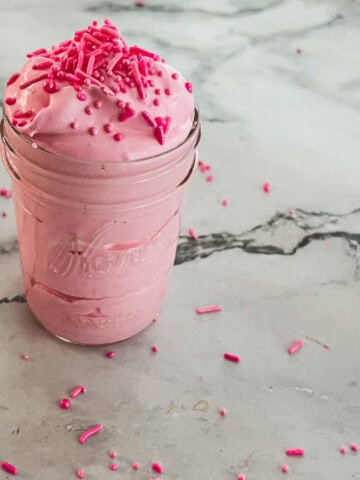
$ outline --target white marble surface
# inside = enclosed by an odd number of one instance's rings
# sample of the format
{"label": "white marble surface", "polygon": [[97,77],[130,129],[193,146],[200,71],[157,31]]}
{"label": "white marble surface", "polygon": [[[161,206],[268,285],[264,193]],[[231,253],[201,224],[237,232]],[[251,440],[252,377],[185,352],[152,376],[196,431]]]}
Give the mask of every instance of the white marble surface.
{"label": "white marble surface", "polygon": [[[0,199],[0,210],[9,213],[6,219],[0,218],[0,410],[1,416],[0,457],[18,465],[20,479],[76,479],[75,470],[83,466],[87,479],[129,479],[148,480],[156,475],[151,472],[151,462],[156,459],[164,465],[163,480],[233,479],[242,471],[248,480],[281,479],[280,465],[289,464],[289,479],[360,479],[360,454],[339,455],[339,446],[360,442],[359,342],[360,328],[360,199],[360,62],[360,5],[357,1],[249,0],[190,0],[166,2],[145,0],[145,9],[134,8],[132,1],[90,1],[0,0],[0,85],[23,61],[25,52],[66,38],[73,30],[95,18],[111,16],[131,42],[140,41],[160,52],[192,79],[203,117],[202,160],[211,165],[215,183],[208,183],[198,171],[190,188],[177,262],[161,321],[136,337],[115,347],[117,356],[112,362],[103,357],[104,349],[86,349],[64,344],[51,337],[38,325],[21,299],[20,273],[11,200]],[[75,402],[72,412],[62,412],[55,403],[75,384],[85,383],[89,393]],[[85,446],[77,444],[79,433],[96,422],[104,422],[105,432]],[[196,306],[222,302],[223,313],[200,317],[193,312]],[[115,473],[108,470],[110,448],[120,452],[120,469]],[[290,358],[285,350],[297,337],[306,341],[302,351]],[[285,458],[284,449],[294,447],[305,448],[305,458]],[[241,354],[239,366],[222,361],[224,350]],[[186,236],[190,225],[201,235],[196,247]],[[271,193],[265,196],[260,187],[265,180],[271,183]],[[0,171],[1,187],[11,185],[4,171]],[[133,460],[142,464],[138,473],[131,470]],[[31,357],[27,363],[19,357],[25,350]],[[156,355],[149,353],[153,343],[160,347]],[[228,415],[223,419],[217,411],[227,407]],[[229,207],[221,207],[221,199],[229,198]],[[327,351],[318,342],[331,346]]]}

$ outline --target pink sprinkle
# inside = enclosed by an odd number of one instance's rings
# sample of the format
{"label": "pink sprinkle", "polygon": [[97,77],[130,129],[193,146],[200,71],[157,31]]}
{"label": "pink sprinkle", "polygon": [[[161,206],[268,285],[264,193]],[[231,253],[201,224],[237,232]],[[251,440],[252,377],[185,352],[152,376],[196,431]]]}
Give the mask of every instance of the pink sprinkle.
{"label": "pink sprinkle", "polygon": [[20,76],[20,73],[18,72],[14,74],[8,79],[7,84],[7,86],[9,86],[13,84]]}
{"label": "pink sprinkle", "polygon": [[115,357],[115,352],[111,351],[106,353],[106,357],[111,359]]}
{"label": "pink sprinkle", "polygon": [[339,450],[341,454],[345,454],[346,452],[346,447],[344,446],[342,446]]}
{"label": "pink sprinkle", "polygon": [[84,93],[79,93],[78,92],[77,97],[80,101],[85,101],[87,97],[86,96]]}
{"label": "pink sprinkle", "polygon": [[27,122],[24,120],[20,121],[17,125],[19,127],[25,127],[23,126],[27,125]]}
{"label": "pink sprinkle", "polygon": [[5,99],[5,103],[10,106],[15,104],[16,102],[16,98],[12,97],[9,97]]}
{"label": "pink sprinkle", "polygon": [[108,133],[112,132],[113,128],[113,125],[111,124],[105,124],[103,128],[104,128],[105,132]]}
{"label": "pink sprinkle", "polygon": [[123,122],[131,118],[136,115],[136,111],[130,108],[125,110],[124,111],[124,112],[119,115],[118,120],[119,122]]}
{"label": "pink sprinkle", "polygon": [[221,200],[223,201],[221,202],[224,207],[228,206],[228,200],[227,199],[223,199],[225,200]]}
{"label": "pink sprinkle", "polygon": [[61,400],[60,400],[59,404],[62,409],[66,410],[70,408],[71,406],[71,401],[69,399],[65,398]]}
{"label": "pink sprinkle", "polygon": [[146,111],[143,111],[142,114],[143,117],[150,126],[155,127],[157,126],[157,124],[155,120],[151,115],[151,114]]}
{"label": "pink sprinkle", "polygon": [[302,54],[303,52],[302,48],[298,48],[300,47],[296,48],[296,53],[298,54]]}
{"label": "pink sprinkle", "polygon": [[7,217],[7,214],[4,210],[2,213],[2,217],[4,218]]}
{"label": "pink sprinkle", "polygon": [[116,458],[117,454],[117,452],[115,451],[111,451],[109,455],[110,455],[110,458]]}
{"label": "pink sprinkle", "polygon": [[227,410],[225,408],[221,408],[219,411],[220,415],[222,416],[226,416],[227,414]]}
{"label": "pink sprinkle", "polygon": [[20,89],[23,89],[42,80],[44,80],[48,78],[48,74],[46,73],[36,77],[32,78],[32,79],[27,81],[20,85]]}
{"label": "pink sprinkle", "polygon": [[222,310],[222,306],[218,304],[218,305],[203,307],[197,308],[196,311],[197,314],[204,314],[208,313],[217,312]]}
{"label": "pink sprinkle", "polygon": [[135,6],[138,7],[144,7],[145,5],[145,4],[142,0],[139,0],[135,1]]}
{"label": "pink sprinkle", "polygon": [[53,79],[48,79],[44,81],[43,88],[46,92],[51,94],[59,91],[59,87]]}
{"label": "pink sprinkle", "polygon": [[81,386],[78,386],[74,387],[70,393],[70,397],[72,398],[76,398],[79,394],[83,394],[86,393],[86,388],[80,385]]}
{"label": "pink sprinkle", "polygon": [[190,228],[189,230],[189,234],[194,240],[198,240],[198,235],[193,228]]}
{"label": "pink sprinkle", "polygon": [[145,99],[146,95],[143,84],[142,83],[138,62],[132,60],[131,65],[131,66],[134,78],[137,88],[139,96],[141,99]]}
{"label": "pink sprinkle", "polygon": [[174,73],[171,75],[172,79],[177,80],[179,78],[179,74],[178,73]]}
{"label": "pink sprinkle", "polygon": [[[123,134],[119,133],[116,133],[113,138],[114,138],[114,140],[118,142],[122,141],[124,137]],[[112,358],[111,356],[110,358]]]}
{"label": "pink sprinkle", "polygon": [[291,456],[303,456],[304,454],[304,450],[302,449],[290,449],[286,450],[286,455]]}
{"label": "pink sprinkle", "polygon": [[161,474],[163,473],[163,466],[162,468],[161,464],[155,462],[155,463],[152,464],[152,467],[155,472]]}
{"label": "pink sprinkle", "polygon": [[288,353],[291,355],[298,351],[303,346],[303,342],[302,340],[298,340],[288,348]]}
{"label": "pink sprinkle", "polygon": [[118,469],[119,467],[119,465],[117,464],[112,464],[109,466],[110,470],[114,471]]}
{"label": "pink sprinkle", "polygon": [[154,130],[154,135],[157,140],[158,140],[159,144],[164,145],[165,141],[165,136],[164,131],[162,127],[163,126],[157,126]]}
{"label": "pink sprinkle", "polygon": [[173,93],[172,92],[170,88],[165,88],[164,92],[166,92],[164,93],[169,96]]}
{"label": "pink sprinkle", "polygon": [[40,55],[41,54],[47,53],[47,50],[45,48],[41,48],[39,49],[34,51],[26,55],[28,57],[26,58],[31,58],[31,57]]}
{"label": "pink sprinkle", "polygon": [[189,93],[192,93],[193,87],[192,89],[192,84],[191,82],[187,82],[186,81],[185,86]]}
{"label": "pink sprinkle", "polygon": [[357,452],[359,449],[358,445],[357,445],[353,443],[352,443],[348,446],[350,446],[350,448],[353,452]]}
{"label": "pink sprinkle", "polygon": [[285,463],[284,465],[282,465],[281,469],[283,473],[284,473],[288,472],[289,468]]}
{"label": "pink sprinkle", "polygon": [[246,478],[245,474],[241,473],[240,473],[237,478],[237,480],[246,480]]}
{"label": "pink sprinkle", "polygon": [[148,74],[148,66],[147,62],[145,58],[141,58],[140,62],[139,63],[139,70],[142,75],[147,76]]}
{"label": "pink sprinkle", "polygon": [[22,359],[27,361],[28,359],[29,361],[29,355],[25,353],[26,354],[22,354],[21,357]]}
{"label": "pink sprinkle", "polygon": [[49,68],[53,65],[52,61],[46,61],[41,63],[33,65],[32,69],[35,70],[44,70]]}
{"label": "pink sprinkle", "polygon": [[147,57],[154,59],[155,61],[159,60],[159,56],[158,55],[153,53],[153,52],[148,51],[137,46],[133,46],[131,47],[130,48],[130,53],[133,54],[140,54]]}
{"label": "pink sprinkle", "polygon": [[77,472],[77,477],[81,479],[84,478],[84,474],[85,475],[83,470],[82,469],[78,469]]}
{"label": "pink sprinkle", "polygon": [[102,102],[98,100],[94,102],[94,106],[96,109],[100,109],[102,106]]}
{"label": "pink sprinkle", "polygon": [[17,475],[18,471],[16,467],[5,461],[1,463],[1,468],[9,473],[13,475]]}
{"label": "pink sprinkle", "polygon": [[140,466],[139,463],[133,463],[132,468],[135,470],[139,470]]}
{"label": "pink sprinkle", "polygon": [[156,95],[160,95],[161,93],[161,89],[157,88],[154,90],[154,91]]}
{"label": "pink sprinkle", "polygon": [[79,124],[77,123],[79,122],[74,121],[76,122],[71,122],[70,127],[73,129],[77,129]]}
{"label": "pink sprinkle", "polygon": [[224,359],[231,361],[235,363],[239,363],[240,361],[240,357],[237,355],[229,353],[224,353]]}
{"label": "pink sprinkle", "polygon": [[94,113],[94,109],[91,107],[89,106],[85,108],[85,113],[88,115],[93,115]]}
{"label": "pink sprinkle", "polygon": [[158,346],[153,346],[151,350],[153,350],[151,351],[155,353],[158,352]]}
{"label": "pink sprinkle", "polygon": [[92,136],[96,136],[98,133],[98,129],[95,127],[90,127],[89,130],[90,135]]}
{"label": "pink sprinkle", "polygon": [[206,177],[206,181],[211,182],[213,182],[214,178],[214,175],[209,175],[207,176]]}
{"label": "pink sprinkle", "polygon": [[153,103],[155,106],[159,106],[160,104],[160,100],[156,98],[157,99],[154,99]]}
{"label": "pink sprinkle", "polygon": [[89,429],[85,432],[83,433],[79,439],[79,443],[82,444],[83,444],[92,436],[102,431],[104,427],[103,426],[102,424],[99,424]]}
{"label": "pink sprinkle", "polygon": [[269,193],[270,191],[270,186],[269,182],[265,182],[263,185],[262,190],[263,188],[264,193]]}
{"label": "pink sprinkle", "polygon": [[163,122],[163,129],[165,134],[167,134],[170,128],[171,120],[171,118],[167,116],[167,118],[166,116]]}

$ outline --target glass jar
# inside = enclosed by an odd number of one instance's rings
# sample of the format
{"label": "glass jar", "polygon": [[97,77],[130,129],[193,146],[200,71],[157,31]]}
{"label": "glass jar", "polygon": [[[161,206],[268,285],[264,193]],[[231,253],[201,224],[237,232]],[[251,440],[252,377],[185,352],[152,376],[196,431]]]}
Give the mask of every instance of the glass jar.
{"label": "glass jar", "polygon": [[19,133],[4,116],[1,126],[1,153],[4,164],[12,178],[15,209],[24,289],[28,305],[35,316],[47,330],[61,339],[84,345],[105,345],[123,340],[142,330],[160,314],[175,256],[187,184],[197,164],[197,147],[200,137],[199,115],[196,109],[192,128],[187,138],[175,148],[154,157],[125,162],[91,162],[68,159],[50,152],[34,144],[30,138]]}

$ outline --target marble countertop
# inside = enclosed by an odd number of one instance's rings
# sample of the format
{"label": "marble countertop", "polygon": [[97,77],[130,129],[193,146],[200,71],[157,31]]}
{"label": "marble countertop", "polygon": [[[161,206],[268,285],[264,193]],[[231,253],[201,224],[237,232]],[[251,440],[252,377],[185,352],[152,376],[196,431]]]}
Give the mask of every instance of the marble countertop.
{"label": "marble countertop", "polygon": [[[136,8],[131,0],[85,0],[54,2],[43,0],[0,0],[0,88],[23,61],[26,52],[67,38],[72,31],[96,18],[112,17],[132,43],[139,40],[161,53],[192,80],[203,118],[202,160],[211,165],[214,181],[210,184],[199,170],[190,187],[177,259],[161,321],[137,336],[114,347],[117,356],[111,362],[104,357],[104,348],[81,348],[63,343],[50,336],[31,316],[22,294],[12,201],[0,197],[0,210],[8,214],[0,220],[0,409],[1,417],[0,458],[18,466],[20,479],[76,479],[76,468],[84,468],[87,480],[115,478],[146,480],[156,477],[150,466],[155,459],[164,466],[163,480],[234,479],[242,471],[248,480],[282,479],[281,464],[290,466],[286,479],[360,479],[360,453],[339,454],[339,446],[360,443],[359,341],[360,329],[360,67],[358,46],[360,42],[360,3],[350,0],[145,0],[145,8]],[[84,383],[89,391],[69,412],[60,411],[56,402],[78,383]],[[103,434],[83,447],[77,443],[78,434],[98,421],[106,425]],[[195,314],[196,307],[220,302],[223,312],[200,317]],[[118,450],[119,471],[110,472],[108,450]],[[287,347],[300,337],[304,342],[304,348],[290,358]],[[287,458],[283,452],[288,448],[305,448],[304,458]],[[225,350],[241,355],[241,364],[233,364],[223,360]],[[11,187],[8,177],[1,167],[0,187]],[[200,235],[198,242],[190,240],[187,233],[190,226]],[[265,181],[271,183],[268,195],[261,188]],[[133,461],[142,465],[137,473],[131,469]],[[226,418],[219,415],[219,408],[227,408]],[[160,346],[156,355],[150,351],[153,344]],[[20,356],[26,351],[30,358],[26,363]],[[221,201],[226,198],[230,204],[223,208]]]}

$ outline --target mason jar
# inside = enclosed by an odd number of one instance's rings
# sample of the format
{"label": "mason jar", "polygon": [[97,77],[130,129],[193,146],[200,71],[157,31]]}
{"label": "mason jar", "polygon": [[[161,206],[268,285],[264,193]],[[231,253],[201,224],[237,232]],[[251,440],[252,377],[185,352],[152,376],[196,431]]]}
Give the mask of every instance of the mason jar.
{"label": "mason jar", "polygon": [[32,139],[20,133],[4,115],[1,125],[1,155],[6,168],[12,178],[13,192],[24,290],[29,307],[41,324],[54,335],[64,340],[85,345],[105,345],[123,340],[139,332],[159,316],[173,266],[180,229],[186,188],[197,165],[197,147],[200,137],[199,113],[196,109],[192,128],[187,138],[175,148],[150,158],[144,158],[125,162],[76,160],[55,154],[33,143]]}

